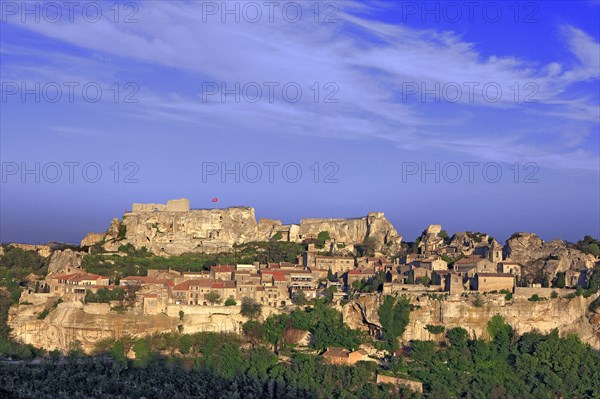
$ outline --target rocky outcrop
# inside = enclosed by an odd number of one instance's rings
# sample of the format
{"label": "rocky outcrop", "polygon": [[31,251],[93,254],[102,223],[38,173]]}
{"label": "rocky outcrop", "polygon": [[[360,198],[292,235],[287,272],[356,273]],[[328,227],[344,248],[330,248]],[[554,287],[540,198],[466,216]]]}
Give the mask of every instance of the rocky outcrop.
{"label": "rocky outcrop", "polygon": [[[507,302],[503,295],[490,295],[482,296],[483,306],[474,306],[474,297],[450,296],[442,300],[433,299],[425,294],[408,293],[413,309],[410,313],[410,321],[402,337],[402,341],[419,340],[431,340],[438,341],[443,338],[443,334],[433,334],[426,329],[426,325],[443,325],[447,330],[456,327],[466,328],[471,337],[488,339],[487,323],[494,315],[499,314],[520,334],[536,330],[546,334],[557,328],[562,337],[570,333],[576,333],[582,340],[595,348],[600,350],[600,316],[588,312],[588,306],[597,295],[586,299],[582,296],[571,299],[561,298],[532,302],[525,299],[517,299]],[[369,331],[373,331],[373,326],[380,326],[377,310],[382,301],[379,296],[369,295],[350,302],[343,307],[344,322],[353,328]],[[371,310],[365,313],[365,309]]]}
{"label": "rocky outcrop", "polygon": [[551,280],[558,272],[575,271],[580,271],[592,268],[597,263],[597,259],[592,255],[584,253],[574,248],[568,246],[562,240],[556,240],[549,242],[545,242],[536,235],[532,233],[516,233],[508,239],[504,248],[504,253],[508,260],[520,263],[524,266],[524,270],[528,278],[532,279],[535,275],[546,274]]}
{"label": "rocky outcrop", "polygon": [[479,255],[484,255],[487,249],[494,244],[499,245],[495,240],[487,234],[483,233],[463,232],[456,232],[450,239],[448,245],[457,248],[459,253],[462,253],[466,255],[470,255],[474,254]]}
{"label": "rocky outcrop", "polygon": [[179,255],[186,252],[204,252],[211,253],[228,251],[235,244],[240,244],[254,240],[257,235],[258,230],[253,208],[241,207],[222,209],[194,210],[183,212],[171,212],[167,211],[127,213],[119,224],[113,222],[106,235],[107,240],[112,239],[120,245],[128,243],[138,248],[145,247],[152,252],[158,255]]}
{"label": "rocky outcrop", "polygon": [[[188,252],[201,252],[212,253],[229,251],[233,245],[256,241],[267,241],[277,236],[282,241],[300,242],[309,237],[316,237],[321,231],[327,231],[335,242],[349,245],[360,244],[367,240],[372,241],[375,250],[387,254],[396,254],[400,249],[402,238],[382,213],[370,213],[365,217],[353,219],[303,219],[300,224],[283,225],[279,220],[261,219],[257,224],[254,209],[249,207],[236,207],[221,209],[186,210],[184,205],[170,201],[167,205],[155,204],[134,204],[133,211],[125,214],[122,220],[114,219],[103,237],[105,250],[116,251],[121,245],[130,244],[137,248],[145,247],[156,255],[178,255]],[[97,235],[86,242],[99,238]]]}
{"label": "rocky outcrop", "polygon": [[103,241],[104,239],[105,233],[96,233],[90,232],[82,239],[80,245],[83,246],[91,246],[99,243]]}
{"label": "rocky outcrop", "polygon": [[304,237],[315,237],[321,232],[325,231],[329,233],[330,237],[340,243],[353,244],[361,244],[367,240],[372,240],[375,245],[375,250],[384,253],[397,253],[400,249],[402,238],[391,224],[381,212],[372,212],[366,217],[350,219],[302,219],[300,223],[300,234]]}
{"label": "rocky outcrop", "polygon": [[83,252],[77,252],[70,249],[66,249],[64,250],[60,250],[53,252],[50,258],[48,269],[48,273],[65,273],[70,271],[74,269],[80,269],[83,257],[85,253]]}

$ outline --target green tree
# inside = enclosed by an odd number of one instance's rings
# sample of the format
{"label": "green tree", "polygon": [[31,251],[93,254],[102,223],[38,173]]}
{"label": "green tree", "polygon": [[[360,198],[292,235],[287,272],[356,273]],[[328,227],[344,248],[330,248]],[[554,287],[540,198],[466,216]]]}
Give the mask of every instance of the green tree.
{"label": "green tree", "polygon": [[226,306],[235,306],[237,303],[235,299],[231,296],[227,298],[224,304]]}
{"label": "green tree", "polygon": [[558,272],[552,282],[552,286],[555,288],[565,288],[566,284],[566,273],[564,272]]}
{"label": "green tree", "polygon": [[241,326],[244,334],[253,346],[254,346],[258,343],[264,339],[265,333],[263,326],[260,322],[253,320],[249,320]]}
{"label": "green tree", "polygon": [[189,354],[193,344],[192,339],[189,334],[183,334],[180,339],[179,342],[179,352],[185,355]]}
{"label": "green tree", "polygon": [[123,344],[122,341],[118,340],[116,341],[115,341],[111,349],[110,353],[111,355],[116,361],[121,362],[126,362],[125,349]]}
{"label": "green tree", "polygon": [[258,317],[262,313],[262,309],[261,305],[251,298],[247,297],[243,297],[241,307],[240,314],[245,317],[253,319]]}
{"label": "green tree", "polygon": [[393,296],[386,295],[382,304],[379,306],[378,311],[380,322],[383,328],[383,337],[386,344],[386,348],[390,353],[395,351],[399,348],[398,338],[402,336],[409,321],[410,307],[409,299],[402,297],[396,300]]}
{"label": "green tree", "polygon": [[315,245],[318,248],[323,248],[326,241],[330,239],[330,237],[329,232],[325,231],[322,231],[318,233],[317,237],[317,241]]}
{"label": "green tree", "polygon": [[204,297],[211,305],[218,304],[220,304],[222,301],[221,295],[217,292],[216,291],[212,291],[205,294]]}
{"label": "green tree", "polygon": [[147,365],[150,358],[151,352],[151,348],[149,343],[146,339],[142,338],[137,340],[136,340],[133,346],[133,350],[135,354],[137,364],[143,366]]}
{"label": "green tree", "polygon": [[299,290],[294,291],[292,295],[292,302],[297,305],[299,306],[303,306],[307,304],[307,301],[306,296],[303,290],[301,289],[297,289]]}

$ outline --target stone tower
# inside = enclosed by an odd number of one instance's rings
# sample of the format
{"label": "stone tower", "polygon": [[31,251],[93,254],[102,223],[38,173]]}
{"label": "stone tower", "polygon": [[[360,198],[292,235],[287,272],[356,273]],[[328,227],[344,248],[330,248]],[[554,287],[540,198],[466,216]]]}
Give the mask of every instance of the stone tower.
{"label": "stone tower", "polygon": [[498,244],[496,240],[493,240],[491,245],[488,251],[488,258],[490,261],[495,263],[502,262],[503,258],[503,250],[502,246]]}

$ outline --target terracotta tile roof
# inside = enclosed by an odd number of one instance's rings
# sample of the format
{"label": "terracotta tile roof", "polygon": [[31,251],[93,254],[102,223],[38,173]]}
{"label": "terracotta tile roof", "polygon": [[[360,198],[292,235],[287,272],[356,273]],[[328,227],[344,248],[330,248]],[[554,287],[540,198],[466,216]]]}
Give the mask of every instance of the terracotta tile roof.
{"label": "terracotta tile roof", "polygon": [[273,280],[276,281],[280,282],[284,282],[286,281],[285,274],[280,272],[275,272],[271,275],[273,275]]}
{"label": "terracotta tile roof", "polygon": [[323,354],[323,356],[327,357],[348,358],[349,352],[343,348],[337,347],[331,347],[326,350]]}
{"label": "terracotta tile roof", "polygon": [[103,276],[95,274],[84,272],[80,272],[78,273],[65,274],[61,274],[54,276],[52,276],[52,278],[57,279],[73,281],[77,281],[77,282],[85,280],[89,280],[108,279],[108,277]]}
{"label": "terracotta tile roof", "polygon": [[216,266],[212,266],[211,268],[211,271],[220,273],[223,272],[233,272],[235,269],[235,267],[230,265],[220,265]]}
{"label": "terracotta tile roof", "polygon": [[354,269],[350,271],[348,271],[349,276],[350,275],[358,275],[362,274],[360,270],[358,269]]}
{"label": "terracotta tile roof", "polygon": [[224,281],[223,284],[224,288],[235,288],[236,286],[236,282],[234,281]]}

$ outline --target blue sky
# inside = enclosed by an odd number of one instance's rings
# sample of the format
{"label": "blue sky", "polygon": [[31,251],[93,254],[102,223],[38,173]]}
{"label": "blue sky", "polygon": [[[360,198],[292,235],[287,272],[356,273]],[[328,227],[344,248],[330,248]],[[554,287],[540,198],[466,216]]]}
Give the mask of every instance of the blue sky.
{"label": "blue sky", "polygon": [[[1,148],[2,169],[0,242],[78,241],[89,231],[102,231],[133,202],[163,202],[172,198],[189,197],[194,208],[246,205],[255,207],[257,217],[278,218],[289,224],[303,217],[352,217],[382,210],[406,240],[412,240],[429,224],[440,223],[450,232],[469,230],[486,231],[503,241],[514,231],[533,231],[545,239],[577,240],[585,234],[600,236],[600,1],[488,2],[438,2],[334,2],[313,2],[281,2],[271,10],[265,2],[228,2],[226,11],[223,2],[178,1],[82,2],[70,14],[67,3],[23,2],[2,1],[0,10]],[[207,164],[233,169],[238,162],[240,175],[202,175]],[[272,182],[268,180],[269,162],[278,162]],[[262,177],[252,183],[256,164],[261,166]],[[303,177],[293,183],[298,167]]]}

